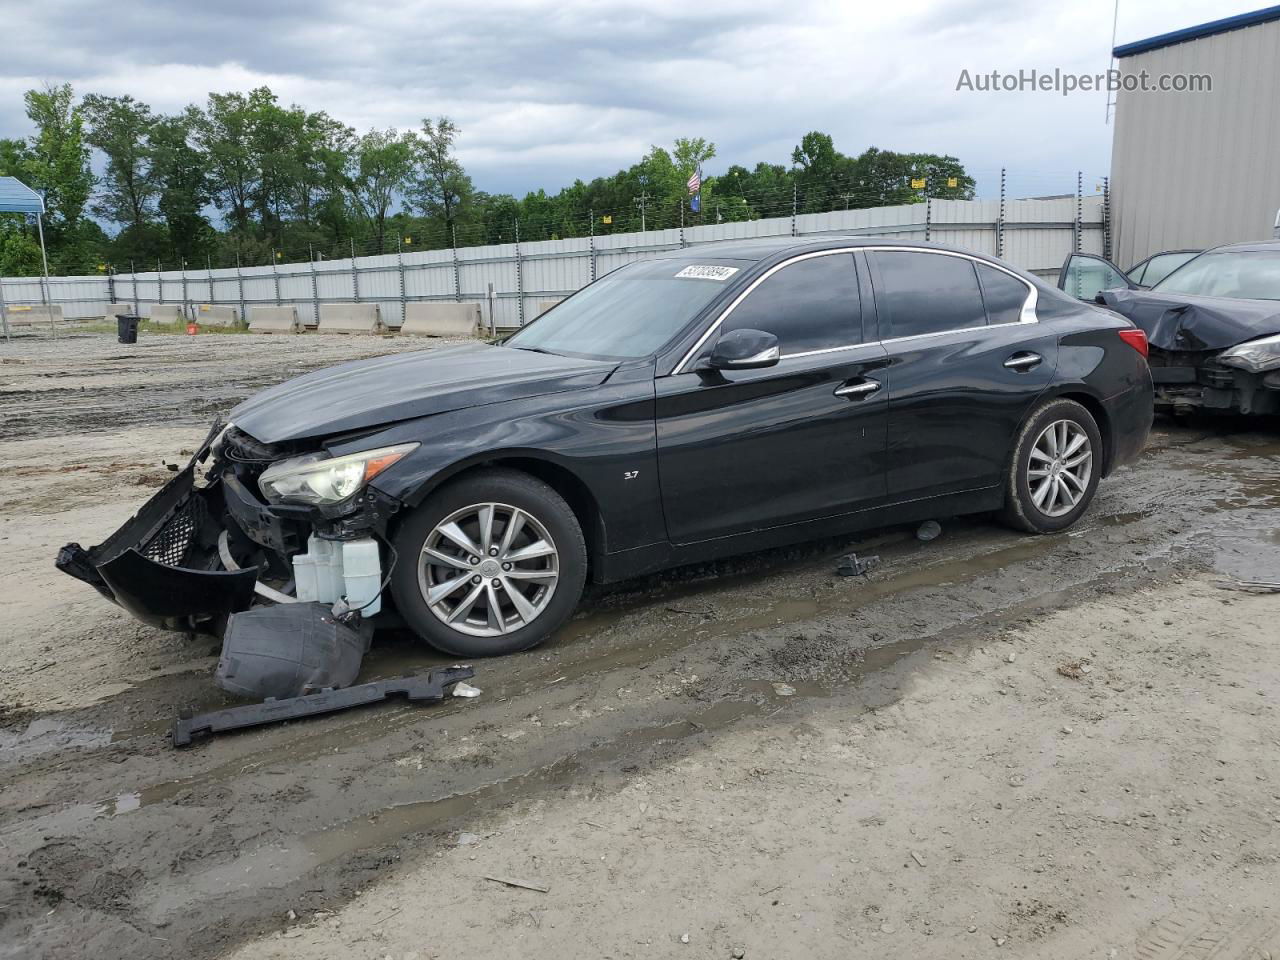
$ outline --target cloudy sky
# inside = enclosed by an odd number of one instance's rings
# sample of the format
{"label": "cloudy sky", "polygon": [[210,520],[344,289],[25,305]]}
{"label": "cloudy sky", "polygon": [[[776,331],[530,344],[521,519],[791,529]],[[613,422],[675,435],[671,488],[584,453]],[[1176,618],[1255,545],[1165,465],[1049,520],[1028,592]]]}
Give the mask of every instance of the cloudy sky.
{"label": "cloudy sky", "polygon": [[[106,9],[100,0],[1,1],[8,30],[0,70],[0,137],[29,133],[20,95],[32,86],[70,81],[80,93],[131,94],[163,112],[204,101],[207,93],[269,85],[283,100],[326,111],[356,128],[417,126],[423,116],[448,115],[461,127],[459,154],[479,189],[518,193],[611,173],[680,135],[704,136],[718,144],[718,155],[705,172],[764,159],[783,163],[805,130],[830,131],[839,150],[854,154],[867,147],[955,154],[978,179],[982,196],[998,189],[999,168],[1007,166],[1016,195],[1072,191],[1077,168],[1090,180],[1107,174],[1111,136],[1103,93],[983,93],[955,90],[960,73],[1027,68],[1094,73],[1109,67],[1114,0],[898,0],[891,2],[792,0],[755,5],[748,0],[380,0],[363,4],[330,0],[129,0]],[[1121,43],[1257,8],[1260,0],[1120,0],[1118,38]]]}

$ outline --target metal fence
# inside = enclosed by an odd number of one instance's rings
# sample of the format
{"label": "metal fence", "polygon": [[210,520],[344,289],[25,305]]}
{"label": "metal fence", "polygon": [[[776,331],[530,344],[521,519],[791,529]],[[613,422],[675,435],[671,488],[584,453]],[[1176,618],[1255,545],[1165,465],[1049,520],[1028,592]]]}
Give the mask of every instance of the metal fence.
{"label": "metal fence", "polygon": [[1110,230],[1107,194],[1084,196],[1079,190],[1075,196],[1020,200],[932,200],[920,203],[593,237],[394,253],[386,255],[227,269],[181,270],[87,277],[54,277],[46,285],[38,278],[0,278],[0,310],[11,324],[23,315],[13,305],[60,304],[66,319],[102,317],[108,303],[133,304],[136,315],[149,316],[155,304],[181,304],[189,317],[200,304],[232,306],[251,319],[253,306],[293,305],[306,324],[317,324],[322,303],[379,303],[383,321],[392,328],[401,324],[406,303],[416,301],[474,301],[484,304],[485,319],[499,328],[517,327],[541,313],[544,301],[560,299],[618,266],[665,251],[724,239],[779,236],[850,235],[943,243],[999,257],[1043,277],[1053,276],[1069,252],[1107,253]]}

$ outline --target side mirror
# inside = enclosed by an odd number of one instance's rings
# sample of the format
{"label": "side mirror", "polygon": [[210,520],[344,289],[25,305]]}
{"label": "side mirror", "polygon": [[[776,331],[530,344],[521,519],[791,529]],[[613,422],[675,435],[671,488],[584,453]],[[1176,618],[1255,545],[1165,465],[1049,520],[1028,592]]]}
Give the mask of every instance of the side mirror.
{"label": "side mirror", "polygon": [[724,334],[717,341],[711,353],[704,362],[703,368],[718,370],[734,370],[763,368],[777,365],[781,355],[776,336],[763,331],[751,329],[739,329]]}

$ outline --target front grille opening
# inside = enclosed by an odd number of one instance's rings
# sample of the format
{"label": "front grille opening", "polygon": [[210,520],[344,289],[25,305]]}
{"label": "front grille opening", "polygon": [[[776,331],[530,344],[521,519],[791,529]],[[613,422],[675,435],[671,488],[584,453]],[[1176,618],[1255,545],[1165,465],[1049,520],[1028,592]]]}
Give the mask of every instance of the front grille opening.
{"label": "front grille opening", "polygon": [[175,567],[183,567],[196,541],[196,536],[208,517],[208,509],[202,497],[195,496],[190,498],[165,524],[151,539],[140,552],[147,558],[164,565]]}

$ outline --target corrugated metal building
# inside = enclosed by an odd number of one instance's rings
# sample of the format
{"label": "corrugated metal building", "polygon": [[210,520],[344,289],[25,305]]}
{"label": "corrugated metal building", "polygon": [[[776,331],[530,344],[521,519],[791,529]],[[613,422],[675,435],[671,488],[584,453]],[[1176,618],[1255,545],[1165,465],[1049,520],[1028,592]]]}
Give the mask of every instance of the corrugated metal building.
{"label": "corrugated metal building", "polygon": [[1204,247],[1230,241],[1270,238],[1280,203],[1280,5],[1120,46],[1113,51],[1122,77],[1137,78],[1145,71],[1151,84],[1176,75],[1205,74],[1211,76],[1211,92],[1158,92],[1121,89],[1117,94],[1111,173],[1114,233],[1113,260],[1125,269],[1156,251]]}

